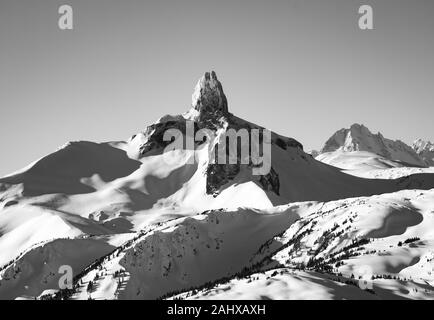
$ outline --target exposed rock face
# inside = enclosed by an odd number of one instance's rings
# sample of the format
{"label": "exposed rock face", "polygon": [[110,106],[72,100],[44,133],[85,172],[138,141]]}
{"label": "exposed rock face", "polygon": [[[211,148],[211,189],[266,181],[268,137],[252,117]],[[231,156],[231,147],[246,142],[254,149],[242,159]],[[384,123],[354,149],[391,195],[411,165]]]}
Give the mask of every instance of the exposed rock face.
{"label": "exposed rock face", "polygon": [[292,138],[282,137],[284,136],[277,136],[276,134],[276,137],[272,139],[272,143],[276,145],[285,150],[286,150],[289,148],[298,148],[302,150],[303,150],[303,145],[296,140]]}
{"label": "exposed rock face", "polygon": [[[165,132],[170,129],[176,129],[183,133],[187,132],[186,127],[186,121],[183,119],[182,121],[178,120],[178,121],[173,120],[162,122],[158,122],[147,127],[144,133],[146,140],[140,147],[140,156],[149,155],[150,151],[158,152],[162,152],[166,146],[168,146],[172,141],[164,141],[163,137]],[[194,126],[194,134],[196,133],[199,128],[197,123],[195,121]],[[184,135],[184,147],[186,144],[185,139],[188,138]],[[195,142],[195,146],[200,144],[203,142]],[[193,139],[194,139],[194,136],[192,137],[188,137]]]}
{"label": "exposed rock face", "polygon": [[272,167],[270,171],[271,172],[266,175],[261,176],[259,181],[262,186],[263,189],[267,191],[271,191],[275,193],[276,195],[280,195],[279,191],[280,189],[280,183],[278,174],[277,174],[273,168]]}
{"label": "exposed rock face", "polygon": [[425,166],[425,164],[411,147],[399,140],[394,141],[386,138],[380,133],[374,134],[366,127],[364,125],[354,124],[348,129],[342,129],[336,132],[333,136],[329,138],[320,152],[320,154],[337,151],[349,152],[358,151],[365,151],[375,153],[389,160],[400,161],[409,165],[416,166]]}
{"label": "exposed rock face", "polygon": [[[225,145],[225,135],[231,128],[237,132],[246,130],[251,138],[252,129],[259,129],[259,144],[263,145],[263,128],[235,116],[228,111],[228,103],[221,84],[214,71],[204,73],[197,83],[192,96],[192,107],[186,114],[173,116],[168,115],[161,118],[142,133],[139,156],[147,156],[162,152],[172,142],[163,140],[164,133],[170,129],[176,129],[184,133],[186,132],[186,120],[194,120],[194,136],[198,130],[205,128],[213,131],[215,135],[215,141],[210,142],[217,150],[222,148],[228,157],[229,151],[235,147]],[[246,143],[252,143],[252,141],[241,141],[241,143],[237,139],[237,164],[219,164],[216,155],[214,163],[210,161],[206,170],[206,193],[216,196],[240,173],[242,168],[246,167],[248,171],[253,169],[253,162],[250,154],[248,164],[241,161],[241,144]],[[272,167],[268,174],[255,177],[254,180],[265,190],[279,195],[280,186],[279,177],[276,171]],[[271,144],[283,150],[288,150],[292,148],[303,149],[302,145],[294,139],[271,133]],[[195,147],[204,142],[195,142]]]}
{"label": "exposed rock face", "polygon": [[195,88],[194,92],[192,96],[192,107],[201,113],[213,113],[216,111],[220,111],[224,113],[228,113],[228,106],[226,97],[223,91],[222,85],[217,78],[216,74],[213,70],[211,73],[207,72],[200,78]]}
{"label": "exposed rock face", "polygon": [[412,146],[412,147],[418,155],[423,161],[425,161],[426,165],[430,166],[434,166],[434,143],[420,139],[419,139],[415,141],[414,142]]}
{"label": "exposed rock face", "polygon": [[207,168],[207,179],[206,188],[207,194],[212,194],[213,196],[217,196],[222,186],[234,179],[240,171],[240,164],[210,164]]}
{"label": "exposed rock face", "polygon": [[[177,129],[183,133],[186,133],[186,120],[194,120],[194,135],[200,128],[207,128],[215,131],[223,126],[227,120],[228,112],[227,100],[221,84],[218,80],[214,71],[210,72],[206,72],[198,81],[192,96],[192,107],[197,113],[191,118],[179,115],[175,116],[167,115],[161,118],[155,123],[147,127],[144,133],[145,141],[140,147],[140,154],[142,157],[150,152],[161,151],[172,142],[164,141],[163,136],[166,131],[170,129]],[[201,143],[195,143],[196,146]]]}

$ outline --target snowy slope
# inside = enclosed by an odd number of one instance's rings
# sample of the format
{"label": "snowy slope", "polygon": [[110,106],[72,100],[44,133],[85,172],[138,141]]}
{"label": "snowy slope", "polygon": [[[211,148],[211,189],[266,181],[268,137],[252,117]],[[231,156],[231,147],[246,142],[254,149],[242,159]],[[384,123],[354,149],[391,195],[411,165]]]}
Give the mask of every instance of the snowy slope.
{"label": "snowy slope", "polygon": [[[115,258],[104,262],[101,266],[101,270],[107,274],[107,278],[95,280],[95,284],[104,283],[101,287],[112,287],[120,281],[114,275],[117,270],[125,270],[124,277],[119,285],[120,289],[116,293],[116,297],[120,299],[154,299],[174,290],[186,289],[229,275],[234,274],[250,263],[249,259],[259,248],[261,244],[290,225],[299,216],[295,213],[289,212],[269,214],[247,210],[239,210],[234,212],[216,211],[167,224],[134,242],[131,246],[126,248]],[[86,286],[82,286],[73,298],[82,298],[88,295]],[[95,272],[90,272],[81,282],[87,283],[95,278]],[[97,298],[100,294],[96,289],[91,296]]]}
{"label": "snowy slope", "polygon": [[305,215],[282,234],[267,243],[263,248],[262,254],[271,256],[258,268],[245,276],[221,280],[213,285],[205,285],[194,292],[186,292],[177,298],[204,299],[402,299],[434,299],[434,250],[433,246],[434,242],[434,190],[425,192],[406,191],[367,198],[355,198],[320,204],[319,210],[312,214]]}
{"label": "snowy slope", "polygon": [[345,173],[360,177],[371,179],[393,179],[404,178],[408,176],[419,174],[434,174],[434,167],[425,168],[409,167],[395,167],[397,168],[371,169],[366,170],[366,168],[353,170],[344,170]]}
{"label": "snowy slope", "polygon": [[180,294],[177,299],[224,300],[349,300],[379,300],[384,299],[388,300],[401,299],[433,300],[434,295],[429,286],[409,280],[404,283],[398,280],[390,279],[377,279],[375,282],[375,289],[374,293],[363,290],[357,285],[357,281],[343,277],[336,276],[313,271],[304,271],[288,268],[278,268],[261,273],[255,273],[241,279],[233,279],[227,283],[221,284],[210,290],[205,290],[196,294],[188,293]]}
{"label": "snowy slope", "polygon": [[[399,140],[394,141],[383,137],[381,133],[373,134],[368,128],[363,125],[358,124],[354,124],[348,129],[342,129],[333,134],[326,142],[319,154],[338,152],[336,151],[345,152],[363,151],[375,154],[381,157],[380,161],[386,159],[412,166],[426,166],[425,162],[421,159],[411,147]],[[341,157],[346,154],[341,153]]]}
{"label": "snowy slope", "polygon": [[[94,265],[79,281],[75,292],[70,298],[86,299],[90,296],[94,299],[152,299],[158,297],[171,297],[185,291],[180,297],[232,299],[240,298],[331,299],[394,299],[433,299],[434,231],[434,191],[418,191],[412,190],[370,197],[354,198],[323,203],[319,202],[296,203],[267,210],[210,211],[194,217],[178,219],[158,225],[153,229],[143,233],[105,258],[100,264]],[[359,276],[372,282],[372,291],[365,291],[366,287],[360,287]],[[96,289],[87,290],[90,280]]]}
{"label": "snowy slope", "polygon": [[[405,198],[413,199],[420,193],[429,195],[434,185],[434,174],[427,169],[405,167],[404,161],[412,160],[411,154],[399,143],[393,143],[379,136],[371,136],[364,145],[371,146],[372,152],[338,149],[319,155],[324,163],[305,153],[299,141],[272,132],[270,140],[271,160],[270,172],[255,176],[251,157],[248,164],[242,164],[239,155],[236,164],[216,164],[210,150],[221,149],[226,153],[237,148],[235,144],[224,145],[225,134],[229,129],[250,131],[263,128],[229,113],[227,100],[215,73],[206,73],[197,83],[192,99],[192,107],[182,115],[164,116],[126,141],[99,143],[81,141],[68,143],[55,152],[0,180],[0,299],[43,297],[47,292],[56,292],[59,275],[55,272],[60,265],[71,265],[79,279],[72,299],[96,298],[100,299],[155,298],[228,277],[251,268],[270,253],[263,248],[279,248],[281,240],[273,241],[274,237],[291,229],[295,220],[326,216],[323,207],[336,206],[342,202],[356,210],[364,210],[363,202],[379,199],[378,214],[372,214],[372,224],[381,222],[386,211]],[[197,141],[182,150],[165,150],[170,143],[162,138],[169,129],[186,130],[187,120],[192,122],[193,134],[204,128],[214,133],[207,141]],[[383,141],[387,156],[373,155],[372,151],[377,151],[378,141]],[[328,165],[326,161],[344,163],[347,171]],[[361,144],[352,136],[347,145],[356,150]],[[95,289],[87,291],[88,281],[95,281]],[[413,211],[402,204],[395,210]],[[422,205],[414,204],[414,210],[426,210]],[[422,224],[430,228],[429,214]],[[355,197],[366,197],[361,200],[347,200]],[[430,197],[425,206],[433,204]],[[341,217],[351,215],[345,210]],[[353,230],[345,236],[353,237]],[[367,134],[365,129],[359,128],[360,132]],[[342,140],[339,134],[335,140]]]}
{"label": "snowy slope", "polygon": [[12,266],[7,268],[2,272],[0,286],[0,299],[14,299],[17,297],[24,297],[31,298],[39,296],[43,291],[49,288],[55,289],[59,288],[59,280],[63,273],[59,274],[59,267],[63,265],[71,266],[73,271],[78,272],[94,261],[95,258],[106,254],[115,248],[107,238],[92,237],[87,239],[59,239],[46,242],[39,246],[33,248],[22,254]]}
{"label": "snowy slope", "polygon": [[430,174],[434,173],[434,167],[422,168],[424,167],[405,166],[403,163],[390,160],[373,153],[364,151],[357,151],[347,152],[339,150],[338,151],[325,153],[318,155],[315,160],[340,168],[346,173],[355,176],[368,179],[396,179],[417,174]]}
{"label": "snowy slope", "polygon": [[337,150],[333,152],[328,152],[317,155],[315,159],[322,162],[342,169],[349,170],[362,170],[367,171],[379,169],[384,169],[402,167],[406,165],[397,161],[390,160],[384,157],[374,153],[365,151],[349,151]]}

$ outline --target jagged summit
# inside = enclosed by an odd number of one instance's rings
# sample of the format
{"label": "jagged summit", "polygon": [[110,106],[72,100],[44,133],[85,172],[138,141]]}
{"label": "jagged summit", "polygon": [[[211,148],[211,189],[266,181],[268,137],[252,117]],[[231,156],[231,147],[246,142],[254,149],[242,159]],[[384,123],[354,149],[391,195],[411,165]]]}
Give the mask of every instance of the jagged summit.
{"label": "jagged summit", "polygon": [[210,72],[206,72],[198,81],[192,96],[192,107],[201,113],[207,113],[211,112],[220,111],[224,113],[228,113],[228,106],[227,99],[225,95],[221,84],[217,77],[216,73],[213,71]]}
{"label": "jagged summit", "polygon": [[413,142],[413,148],[416,152],[425,151],[430,151],[434,152],[434,143],[431,142],[426,140],[420,139],[418,139]]}
{"label": "jagged summit", "polygon": [[364,148],[362,140],[381,140],[382,137],[380,133],[377,135],[373,135],[369,130],[369,129],[362,124],[356,124],[351,125],[349,129],[344,128],[339,130],[335,133],[327,140],[320,153],[332,152],[341,149],[344,151],[360,151]]}
{"label": "jagged summit", "polygon": [[413,143],[412,147],[415,151],[425,162],[428,166],[434,166],[434,143],[425,140],[419,139],[418,139]]}
{"label": "jagged summit", "polygon": [[348,129],[342,129],[338,131],[329,138],[321,150],[320,154],[335,152],[359,152],[357,151],[370,152],[379,155],[389,160],[400,161],[410,165],[419,166],[425,166],[424,162],[410,146],[399,140],[394,141],[386,138],[379,132],[377,134],[373,134],[365,125],[355,123]]}

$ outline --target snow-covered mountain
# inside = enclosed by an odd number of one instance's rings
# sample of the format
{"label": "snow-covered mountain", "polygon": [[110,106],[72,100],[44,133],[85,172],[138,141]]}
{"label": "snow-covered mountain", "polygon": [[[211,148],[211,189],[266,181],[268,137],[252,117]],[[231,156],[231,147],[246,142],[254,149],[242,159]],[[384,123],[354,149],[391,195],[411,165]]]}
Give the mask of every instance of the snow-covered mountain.
{"label": "snow-covered mountain", "polygon": [[373,168],[385,168],[415,166],[416,167],[425,167],[427,166],[424,160],[420,158],[413,148],[398,140],[394,141],[383,137],[382,133],[373,134],[365,125],[354,124],[348,129],[342,129],[333,134],[326,142],[316,158],[325,163],[345,169],[355,169],[361,166]]}
{"label": "snow-covered mountain", "polygon": [[[80,274],[75,290],[64,293],[71,299],[133,299],[177,298],[192,299],[357,299],[433,299],[434,238],[432,220],[434,195],[433,191],[407,190],[395,193],[325,202],[310,202],[294,203],[266,210],[238,209],[234,211],[220,210],[208,211],[196,216],[173,220],[145,230],[134,238],[92,264]],[[95,289],[89,290],[89,282]]]}
{"label": "snow-covered mountain", "polygon": [[[371,300],[388,299],[434,299],[434,275],[433,224],[432,220],[434,196],[434,190],[426,191],[409,190],[390,194],[348,199],[323,203],[293,204],[286,206],[282,212],[290,218],[293,214],[300,215],[299,219],[288,228],[271,239],[252,256],[250,269],[228,279],[221,279],[212,284],[205,285],[193,291],[188,291],[180,294],[176,293],[175,297],[187,299],[367,299]],[[282,224],[281,231],[287,227]]]}
{"label": "snow-covered mountain", "polygon": [[428,166],[434,166],[434,145],[432,142],[423,140],[421,139],[417,139],[412,145],[412,147],[418,155],[425,163]]}
{"label": "snow-covered mountain", "polygon": [[[220,284],[235,277],[246,276],[274,268],[292,268],[305,260],[333,257],[355,241],[366,238],[390,238],[385,243],[418,234],[421,239],[412,255],[421,257],[433,248],[431,242],[432,221],[428,218],[433,205],[431,191],[434,186],[434,175],[423,170],[412,175],[369,179],[347,174],[340,169],[318,161],[304,151],[301,142],[272,132],[268,140],[262,127],[237,117],[231,113],[222,85],[214,72],[206,73],[198,81],[193,94],[191,108],[181,115],[166,115],[126,141],[96,143],[84,141],[72,142],[21,170],[0,180],[0,299],[44,297],[65,297],[79,299],[151,299],[170,296],[190,289]],[[251,153],[244,155],[240,151],[248,143],[247,150],[270,148],[269,171],[259,174],[254,173],[268,160],[256,163]],[[70,265],[74,272],[74,290],[59,290],[59,266]],[[400,143],[392,144],[382,137],[387,155],[400,155],[400,166],[412,158]],[[226,140],[230,130],[250,133],[260,130],[259,140]],[[326,270],[315,263],[306,263],[306,287],[318,275],[314,272]],[[234,163],[219,163],[211,150],[236,155]],[[290,245],[302,240],[307,237],[302,249],[286,254]],[[362,143],[378,149],[375,136]],[[341,227],[329,231],[328,221],[339,223]],[[170,148],[177,138],[181,139],[182,148]],[[353,134],[348,145],[360,146]],[[274,263],[274,254],[283,253],[283,258]],[[310,223],[316,233],[303,229]],[[414,276],[430,278],[416,270]],[[391,274],[399,273],[401,269],[392,267]],[[399,266],[410,266],[413,260],[406,261]],[[392,233],[377,231],[393,227]],[[164,139],[169,131],[175,139]],[[356,215],[365,217],[359,225]],[[352,257],[344,255],[340,261],[344,262]],[[339,144],[342,138],[339,134],[334,141]],[[331,153],[333,148],[331,141],[327,149]],[[200,139],[193,139],[205,132]]]}

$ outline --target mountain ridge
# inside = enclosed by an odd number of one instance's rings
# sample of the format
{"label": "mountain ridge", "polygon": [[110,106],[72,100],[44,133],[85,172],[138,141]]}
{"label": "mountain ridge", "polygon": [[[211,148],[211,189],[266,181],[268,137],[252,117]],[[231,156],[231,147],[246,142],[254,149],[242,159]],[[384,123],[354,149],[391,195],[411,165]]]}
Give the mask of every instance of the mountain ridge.
{"label": "mountain ridge", "polygon": [[323,154],[337,152],[335,153],[357,152],[361,151],[376,154],[385,159],[401,162],[405,165],[420,167],[426,167],[426,164],[411,147],[400,140],[393,140],[385,138],[380,132],[374,134],[366,127],[362,124],[355,123],[348,129],[344,128],[337,131],[329,138],[321,149],[319,155]]}
{"label": "mountain ridge", "polygon": [[426,165],[430,166],[434,166],[434,143],[431,143],[433,142],[426,140],[418,139],[413,142],[412,147],[422,160],[425,161]]}
{"label": "mountain ridge", "polygon": [[[184,290],[239,273],[246,274],[262,266],[267,268],[286,263],[284,258],[272,262],[274,253],[285,255],[285,250],[304,238],[315,250],[303,248],[301,260],[325,258],[319,249],[326,248],[335,254],[365,234],[372,234],[381,238],[390,236],[380,230],[392,228],[392,237],[421,222],[417,207],[428,217],[430,200],[434,184],[434,175],[422,172],[394,179],[366,179],[347,174],[340,169],[318,161],[304,151],[302,143],[270,131],[269,142],[263,138],[253,142],[270,148],[270,172],[257,175],[253,173],[254,164],[251,153],[245,163],[238,149],[253,140],[226,143],[228,130],[251,132],[266,129],[234,115],[229,110],[222,86],[215,72],[206,72],[195,85],[191,108],[181,115],[165,115],[126,141],[99,143],[84,141],[69,143],[17,173],[0,179],[0,298],[53,298],[49,291],[77,299],[158,298],[178,290]],[[60,276],[57,271],[60,264],[77,267],[73,291],[60,291],[56,288]],[[236,150],[235,163],[218,163],[209,151],[220,148],[227,154]],[[168,148],[174,141],[163,137],[170,129],[181,136],[182,148]],[[201,129],[211,130],[211,137],[188,144],[186,139],[195,137]],[[304,229],[313,219],[325,227],[315,229],[314,238]],[[429,221],[424,218],[420,231],[429,240]],[[328,224],[326,216],[340,224],[338,234],[332,233],[337,227]],[[304,231],[292,239],[286,234],[299,229]],[[370,212],[377,209],[382,211],[379,222]],[[387,140],[377,134],[372,140],[381,139],[387,148]],[[359,211],[366,223],[355,218]],[[412,230],[405,235],[414,237]],[[404,217],[395,219],[395,213]],[[295,248],[291,258],[299,251]],[[87,247],[86,255],[80,254]]]}

